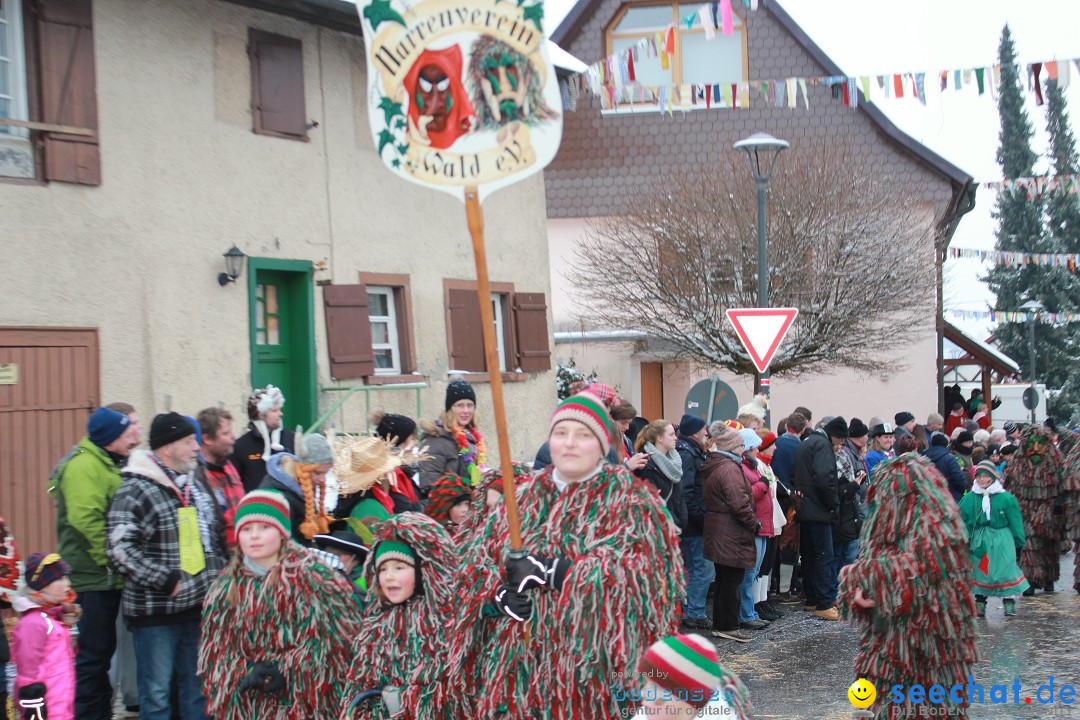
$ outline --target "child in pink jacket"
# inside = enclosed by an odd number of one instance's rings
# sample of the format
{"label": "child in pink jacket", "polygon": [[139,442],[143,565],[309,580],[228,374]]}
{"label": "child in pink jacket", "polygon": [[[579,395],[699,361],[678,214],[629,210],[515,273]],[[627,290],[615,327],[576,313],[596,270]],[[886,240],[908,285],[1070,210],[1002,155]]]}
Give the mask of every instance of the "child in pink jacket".
{"label": "child in pink jacket", "polygon": [[49,720],[74,720],[75,673],[72,628],[77,622],[79,611],[69,578],[70,567],[59,555],[38,552],[31,555],[26,562],[24,576],[26,583],[16,597],[13,604],[20,617],[12,633],[12,658],[16,666],[15,703],[20,710],[19,718],[38,718],[48,716]]}

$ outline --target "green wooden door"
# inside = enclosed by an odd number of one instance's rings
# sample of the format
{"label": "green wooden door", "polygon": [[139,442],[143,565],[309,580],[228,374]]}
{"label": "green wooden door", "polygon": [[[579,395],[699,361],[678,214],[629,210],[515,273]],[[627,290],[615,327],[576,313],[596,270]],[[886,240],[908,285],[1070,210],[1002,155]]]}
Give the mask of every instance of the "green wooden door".
{"label": "green wooden door", "polygon": [[253,388],[271,384],[280,387],[286,399],[285,411],[285,427],[292,427],[299,424],[307,427],[314,421],[316,412],[312,290],[310,262],[250,258],[249,263],[249,277],[252,378]]}

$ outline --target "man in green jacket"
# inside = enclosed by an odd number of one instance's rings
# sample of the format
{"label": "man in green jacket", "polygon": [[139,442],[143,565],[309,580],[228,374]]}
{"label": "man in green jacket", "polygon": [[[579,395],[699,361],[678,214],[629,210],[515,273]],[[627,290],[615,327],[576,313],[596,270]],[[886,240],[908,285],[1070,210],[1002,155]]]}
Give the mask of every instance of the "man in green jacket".
{"label": "man in green jacket", "polygon": [[93,412],[87,423],[87,434],[56,469],[50,484],[50,492],[57,499],[57,529],[59,553],[71,567],[72,589],[78,593],[83,612],[79,623],[80,651],[76,659],[76,685],[75,716],[81,720],[111,720],[113,692],[108,675],[110,664],[117,644],[116,627],[121,600],[122,578],[111,569],[106,554],[106,515],[111,501],[121,482],[120,467],[137,442],[137,428],[125,414],[102,406]]}

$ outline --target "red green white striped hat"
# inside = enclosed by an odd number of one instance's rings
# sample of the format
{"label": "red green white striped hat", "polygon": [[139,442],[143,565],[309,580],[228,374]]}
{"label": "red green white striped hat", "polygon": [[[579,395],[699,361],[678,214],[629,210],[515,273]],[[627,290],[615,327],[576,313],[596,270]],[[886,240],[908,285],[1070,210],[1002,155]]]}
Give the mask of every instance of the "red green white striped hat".
{"label": "red green white striped hat", "polygon": [[721,683],[722,677],[716,649],[713,643],[698,634],[679,634],[659,641],[650,646],[639,662],[639,672],[658,686],[671,692],[674,699],[680,700],[700,709],[708,704]]}
{"label": "red green white striped hat", "polygon": [[599,439],[602,447],[602,455],[606,456],[609,451],[612,440],[615,436],[614,424],[601,399],[586,390],[563,401],[554,412],[549,425],[549,437],[557,424],[563,421],[572,420],[586,425]]}
{"label": "red green white striped hat", "polygon": [[260,490],[251,491],[245,495],[237,507],[234,520],[235,530],[238,535],[244,525],[253,522],[259,522],[277,528],[286,540],[291,536],[291,523],[289,505],[283,493],[275,490]]}

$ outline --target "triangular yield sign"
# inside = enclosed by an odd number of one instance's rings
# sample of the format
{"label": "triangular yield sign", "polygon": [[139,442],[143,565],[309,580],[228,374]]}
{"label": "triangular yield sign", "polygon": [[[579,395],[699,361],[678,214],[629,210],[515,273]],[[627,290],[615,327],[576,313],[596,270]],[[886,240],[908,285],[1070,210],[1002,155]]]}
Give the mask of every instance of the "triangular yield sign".
{"label": "triangular yield sign", "polygon": [[779,346],[798,314],[798,308],[748,308],[744,309],[728,309],[726,313],[728,318],[758,371],[763,374],[768,368]]}

